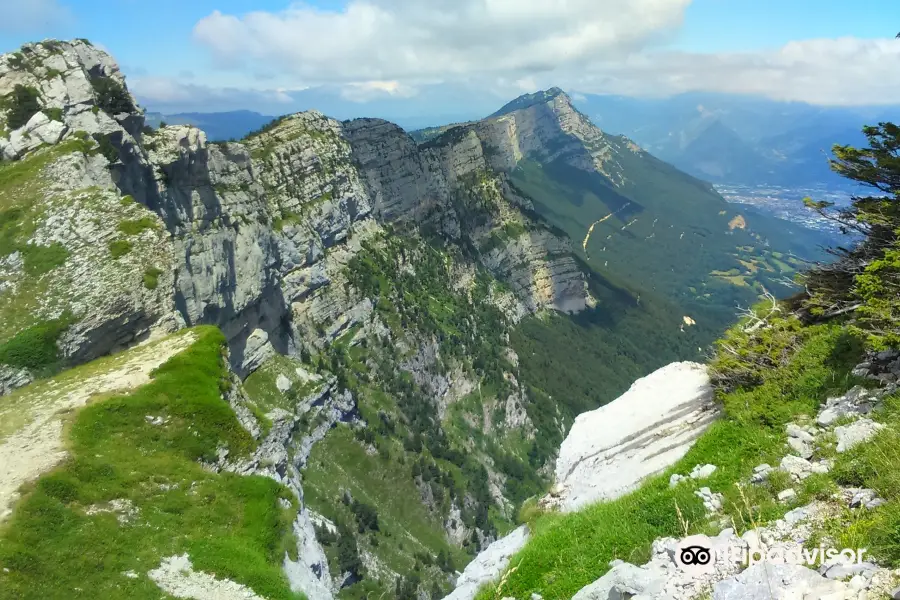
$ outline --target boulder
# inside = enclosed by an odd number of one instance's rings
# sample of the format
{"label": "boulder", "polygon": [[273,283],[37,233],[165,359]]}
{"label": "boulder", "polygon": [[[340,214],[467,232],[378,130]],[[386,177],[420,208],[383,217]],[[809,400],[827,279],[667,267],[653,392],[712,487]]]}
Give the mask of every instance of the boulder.
{"label": "boulder", "polygon": [[276,379],[276,387],[280,392],[285,393],[289,391],[292,386],[292,382],[289,378],[282,374],[279,374]]}
{"label": "boulder", "polygon": [[719,414],[705,366],[695,363],[684,362],[670,364],[635,382],[627,392],[609,404],[578,416],[561,448],[556,465],[556,479],[561,491],[558,496],[545,498],[543,504],[560,507],[564,511],[572,511],[594,502],[616,498],[636,488],[645,477],[657,474],[678,461]]}
{"label": "boulder", "polygon": [[29,384],[33,379],[30,373],[24,369],[20,369],[0,364],[0,396],[8,394],[14,390]]}
{"label": "boulder", "polygon": [[706,511],[712,513],[719,512],[722,508],[724,499],[723,494],[712,492],[709,487],[704,487],[694,493],[702,500]]}
{"label": "boulder", "polygon": [[842,600],[850,595],[856,596],[844,583],[827,579],[802,565],[761,562],[754,565],[737,575],[716,583],[713,588],[712,600],[785,600],[792,599]]}
{"label": "boulder", "polygon": [[774,468],[767,464],[761,464],[754,468],[754,472],[751,478],[751,483],[761,483],[767,480],[769,474]]}
{"label": "boulder", "polygon": [[623,600],[634,597],[639,594],[654,597],[662,593],[665,587],[667,579],[664,572],[637,566],[629,563],[622,563],[613,568],[602,577],[579,591],[571,600]]}
{"label": "boulder", "polygon": [[861,443],[863,443],[874,437],[885,426],[866,418],[864,418],[845,426],[840,426],[835,428],[835,433],[837,440],[837,452],[841,453],[846,451]]}
{"label": "boulder", "polygon": [[698,465],[691,471],[690,476],[693,479],[705,479],[711,476],[717,469],[716,465],[707,464],[702,466]]}
{"label": "boulder", "polygon": [[827,473],[831,467],[831,463],[827,461],[822,461],[813,463],[806,459],[795,455],[788,455],[783,458],[780,465],[781,470],[787,472],[796,482],[805,479],[813,474],[818,474]]}
{"label": "boulder", "polygon": [[842,417],[864,415],[870,412],[879,404],[880,394],[875,391],[867,389],[861,386],[856,386],[840,397],[833,397],[828,399],[817,417],[817,423],[821,426],[825,427],[829,426]]}
{"label": "boulder", "polygon": [[809,443],[801,439],[793,437],[788,437],[788,446],[793,450],[796,455],[808,460],[813,456],[813,450]]}
{"label": "boulder", "polygon": [[788,502],[796,498],[797,494],[795,490],[791,488],[789,488],[782,491],[778,494],[778,500],[784,502]]}
{"label": "boulder", "polygon": [[468,564],[456,583],[456,589],[444,600],[473,600],[481,586],[498,579],[508,566],[510,558],[524,546],[527,541],[529,534],[527,527],[523,525],[502,538],[489,545],[486,549],[479,553],[473,561]]}

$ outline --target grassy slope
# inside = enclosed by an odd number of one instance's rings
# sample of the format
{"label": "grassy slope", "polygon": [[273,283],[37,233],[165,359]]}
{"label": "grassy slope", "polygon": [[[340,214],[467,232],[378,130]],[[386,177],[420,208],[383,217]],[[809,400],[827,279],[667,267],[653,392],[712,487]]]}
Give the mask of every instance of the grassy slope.
{"label": "grassy slope", "polygon": [[[813,415],[826,396],[847,389],[853,382],[847,371],[861,354],[861,348],[837,325],[824,325],[793,331],[802,340],[802,347],[783,368],[767,371],[763,385],[722,397],[726,416],[711,427],[682,460],[665,473],[646,482],[640,489],[613,502],[601,503],[579,512],[567,515],[551,514],[541,515],[531,523],[534,534],[527,546],[511,561],[512,568],[503,590],[483,590],[478,600],[506,597],[526,597],[536,591],[549,600],[569,598],[579,589],[606,573],[610,559],[620,558],[639,564],[649,558],[650,543],[657,537],[679,536],[684,534],[676,509],[676,503],[686,520],[693,524],[703,524],[703,508],[688,485],[669,489],[668,479],[671,472],[687,473],[697,464],[714,463],[720,468],[706,483],[712,490],[726,493],[725,511],[741,528],[750,524],[746,505],[759,506],[752,516],[757,522],[782,515],[773,497],[784,483],[775,478],[770,486],[754,486],[745,490],[747,504],[733,482],[749,478],[753,467],[764,462],[775,464],[786,453],[783,426],[799,414]],[[798,499],[798,504],[828,490],[828,482],[814,476],[808,480]],[[691,530],[703,529],[703,525],[693,525]]]}
{"label": "grassy slope", "polygon": [[[370,454],[349,428],[340,425],[314,447],[308,466],[304,471],[304,494],[310,507],[334,522],[354,523],[353,514],[341,501],[344,490],[349,491],[353,498],[377,508],[379,527],[377,532],[370,531],[356,537],[360,550],[371,553],[385,566],[398,573],[409,574],[417,568],[415,554],[426,554],[432,558],[442,551],[454,554],[456,564],[465,564],[470,558],[465,552],[448,544],[438,515],[431,513],[423,503],[410,471],[413,455],[404,456],[401,445],[395,446],[390,453]],[[445,578],[434,569],[420,569],[422,577],[428,584]],[[335,559],[336,547],[332,546],[326,548],[330,557]],[[351,589],[346,596],[356,597]]]}
{"label": "grassy slope", "polygon": [[[657,292],[682,305],[700,311],[754,302],[760,284],[777,291],[785,291],[775,280],[793,274],[793,268],[775,262],[773,271],[748,272],[739,261],[745,257],[745,248],[753,247],[756,254],[768,255],[767,240],[778,250],[812,256],[821,240],[816,234],[785,222],[755,214],[746,217],[748,229],[729,230],[729,222],[740,213],[738,208],[727,203],[697,181],[652,158],[641,159],[627,150],[620,155],[630,179],[622,188],[613,188],[602,175],[581,171],[557,161],[543,165],[526,159],[511,174],[514,185],[533,200],[539,214],[567,233],[577,250],[597,273],[613,280],[626,281],[631,289]],[[757,289],[725,283],[710,276],[713,271],[725,272],[732,269],[749,273],[747,278]],[[584,254],[582,245],[590,225],[615,212],[613,216],[595,225]]]}
{"label": "grassy slope", "polygon": [[[294,599],[280,568],[284,552],[292,546],[291,523],[294,509],[281,509],[279,499],[297,503],[287,490],[267,478],[210,473],[197,460],[214,460],[217,447],[225,444],[234,456],[248,452],[254,444],[220,396],[225,383],[224,338],[216,328],[198,327],[199,340],[157,370],[152,381],[129,395],[106,398],[79,411],[68,433],[70,457],[60,466],[31,484],[8,522],[0,530],[0,598],[68,599],[75,598],[160,598],[161,590],[143,574],[159,565],[161,558],[188,552],[195,568],[248,585],[267,598]],[[139,512],[132,522],[120,524],[113,513],[86,514],[86,508],[116,499],[128,499]],[[146,421],[147,414],[169,419],[165,426],[155,426]],[[135,579],[122,575],[130,569],[141,575]]]}

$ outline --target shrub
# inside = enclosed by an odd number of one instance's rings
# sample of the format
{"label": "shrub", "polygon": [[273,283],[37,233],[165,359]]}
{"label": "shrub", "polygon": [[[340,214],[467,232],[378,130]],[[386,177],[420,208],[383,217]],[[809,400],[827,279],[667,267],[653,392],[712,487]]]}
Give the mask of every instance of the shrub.
{"label": "shrub", "polygon": [[159,277],[162,273],[161,269],[154,267],[150,267],[143,272],[143,283],[146,289],[151,290],[155,290],[158,286],[158,281]]}
{"label": "shrub", "polygon": [[98,152],[102,154],[111,164],[119,160],[119,151],[112,143],[109,134],[94,134],[93,138],[98,144]]}
{"label": "shrub", "polygon": [[5,103],[8,107],[7,120],[7,124],[10,130],[15,130],[25,125],[31,118],[35,114],[41,110],[39,101],[40,95],[37,89],[29,86],[25,86],[17,84],[14,89],[6,98]]}
{"label": "shrub", "polygon": [[117,259],[129,253],[133,247],[132,243],[126,240],[120,240],[122,239],[110,242],[108,247],[113,258]]}
{"label": "shrub", "polygon": [[125,87],[113,78],[104,76],[95,76],[91,78],[91,83],[96,95],[97,106],[111,116],[123,113],[127,113],[134,112],[135,108],[130,97]]}
{"label": "shrub", "polygon": [[156,225],[156,221],[151,217],[147,216],[136,220],[124,220],[119,223],[118,228],[120,231],[126,235],[137,235],[147,229],[153,229]]}
{"label": "shrub", "polygon": [[51,108],[47,108],[43,110],[44,114],[51,120],[62,122],[63,120],[63,109],[56,107]]}
{"label": "shrub", "polygon": [[367,530],[378,531],[379,527],[377,511],[374,507],[368,504],[354,500],[351,505],[351,510],[354,514],[357,521],[359,533],[363,533]]}
{"label": "shrub", "polygon": [[27,369],[37,376],[49,375],[59,370],[62,362],[57,344],[58,339],[71,323],[72,319],[67,314],[58,319],[42,322],[20,332],[11,339],[0,345],[0,364],[4,364],[19,368]]}

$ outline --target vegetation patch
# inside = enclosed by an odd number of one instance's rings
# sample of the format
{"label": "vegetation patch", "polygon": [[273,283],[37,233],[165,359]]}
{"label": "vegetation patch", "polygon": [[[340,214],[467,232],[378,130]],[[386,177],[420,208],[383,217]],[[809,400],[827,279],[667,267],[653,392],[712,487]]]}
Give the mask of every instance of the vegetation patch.
{"label": "vegetation patch", "polygon": [[113,116],[123,113],[129,113],[134,112],[135,108],[125,87],[112,77],[99,75],[91,77],[90,81],[95,93],[97,106],[111,116]]}
{"label": "vegetation patch", "polygon": [[143,284],[146,289],[150,290],[154,290],[158,288],[159,277],[163,272],[162,270],[156,267],[148,267],[143,274]]}
{"label": "vegetation patch", "polygon": [[[199,338],[192,346],[157,369],[151,382],[128,395],[111,397],[87,406],[76,415],[69,431],[69,460],[28,487],[0,536],[0,597],[30,599],[70,598],[157,599],[162,592],[144,573],[159,566],[161,558],[188,553],[196,569],[249,586],[258,594],[270,599],[297,600],[302,596],[291,592],[281,567],[285,551],[296,549],[290,528],[298,504],[291,492],[270,479],[209,472],[199,461],[214,460],[218,447],[227,447],[233,456],[245,456],[254,445],[220,395],[227,376],[223,336],[217,329],[205,327],[196,329]],[[88,509],[115,501],[130,508],[126,513],[98,512]],[[161,426],[148,422],[147,415],[162,417]],[[124,575],[128,572],[141,574],[133,579]]]}
{"label": "vegetation patch", "polygon": [[[370,552],[389,568],[403,574],[417,573],[420,579],[430,584],[445,579],[441,571],[432,567],[435,557],[443,556],[444,560],[464,564],[469,558],[447,544],[439,517],[430,513],[423,504],[410,472],[410,466],[378,454],[370,455],[348,427],[341,425],[315,446],[304,474],[304,489],[309,506],[338,524],[338,542],[325,547],[334,573],[341,569],[355,568],[361,572],[363,565],[355,563],[354,552]],[[388,582],[380,582],[380,590],[390,598],[393,586]],[[341,597],[356,598],[363,586],[345,592]],[[369,584],[377,583],[373,577]]]}
{"label": "vegetation patch", "polygon": [[119,160],[119,151],[112,142],[109,134],[94,134],[93,137],[98,145],[97,152],[101,153],[111,164]]}
{"label": "vegetation patch", "polygon": [[33,87],[16,84],[12,92],[5,96],[1,106],[7,109],[7,126],[12,130],[18,129],[26,124],[35,114],[41,110],[39,91]]}
{"label": "vegetation patch", "polygon": [[68,314],[58,319],[42,322],[20,332],[10,339],[0,345],[0,363],[29,370],[34,377],[42,377],[51,375],[59,371],[62,366],[62,359],[57,341],[74,319]]}
{"label": "vegetation patch", "polygon": [[31,244],[20,246],[24,261],[25,272],[29,275],[34,276],[40,276],[64,264],[69,255],[68,251],[61,243],[55,242],[48,246],[33,245]]}
{"label": "vegetation patch", "polygon": [[129,241],[120,239],[109,242],[108,247],[113,259],[117,259],[130,253],[134,245]]}
{"label": "vegetation patch", "polygon": [[62,108],[53,107],[51,108],[45,108],[43,111],[44,113],[50,120],[62,122],[63,120],[63,112]]}
{"label": "vegetation patch", "polygon": [[155,229],[157,225],[157,221],[152,217],[147,216],[132,220],[124,220],[118,223],[118,229],[125,235],[133,236],[138,235],[148,229]]}

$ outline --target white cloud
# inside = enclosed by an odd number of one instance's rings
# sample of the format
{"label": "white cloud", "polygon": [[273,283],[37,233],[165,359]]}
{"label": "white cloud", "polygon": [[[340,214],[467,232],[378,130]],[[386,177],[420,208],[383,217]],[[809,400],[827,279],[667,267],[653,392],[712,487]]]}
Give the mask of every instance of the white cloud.
{"label": "white cloud", "polygon": [[362,103],[374,97],[407,97],[425,84],[468,82],[507,96],[556,85],[586,92],[637,95],[668,95],[688,91],[711,91],[756,94],[775,99],[827,104],[900,103],[900,40],[851,38],[795,41],[780,48],[755,52],[706,54],[678,52],[665,47],[679,29],[690,0],[352,0],[342,11],[326,11],[298,3],[283,11],[231,15],[215,11],[195,24],[194,39],[210,50],[218,66],[244,71],[257,79],[276,73],[282,85],[334,84],[344,86],[343,97]]}
{"label": "white cloud", "polygon": [[843,38],[792,42],[777,50],[752,53],[697,54],[693,53],[659,52],[634,54],[624,61],[593,64],[587,72],[583,72],[573,78],[572,85],[581,91],[630,95],[668,95],[694,90],[759,95],[778,100],[830,105],[899,104],[900,100],[900,40]]}
{"label": "white cloud", "polygon": [[199,84],[187,83],[181,80],[165,77],[139,77],[129,81],[129,88],[141,104],[163,112],[170,110],[178,112],[185,110],[211,111],[243,109],[264,106],[277,112],[277,106],[293,102],[292,90],[282,89],[240,89],[232,87],[213,87]]}
{"label": "white cloud", "polygon": [[352,0],[342,12],[324,11],[300,3],[278,13],[254,12],[238,17],[216,11],[199,21],[194,28],[195,39],[210,49],[220,65],[246,65],[257,70],[279,69],[315,83],[344,83],[375,80],[399,80],[407,83],[457,76],[527,74],[555,69],[558,65],[584,62],[599,54],[616,55],[646,45],[661,33],[678,27],[690,0],[462,0]]}
{"label": "white cloud", "polygon": [[23,33],[31,33],[37,31],[42,31],[70,23],[72,19],[72,15],[68,8],[61,5],[55,0],[11,0],[3,2],[2,18],[0,18],[0,32]]}
{"label": "white cloud", "polygon": [[355,102],[363,103],[368,102],[376,98],[392,97],[397,98],[410,98],[415,96],[419,92],[416,88],[404,85],[397,81],[368,81],[366,82],[346,84],[341,87],[340,94],[344,99]]}

